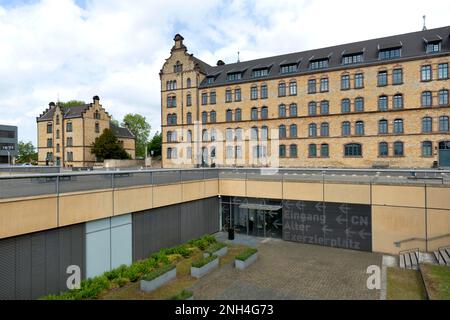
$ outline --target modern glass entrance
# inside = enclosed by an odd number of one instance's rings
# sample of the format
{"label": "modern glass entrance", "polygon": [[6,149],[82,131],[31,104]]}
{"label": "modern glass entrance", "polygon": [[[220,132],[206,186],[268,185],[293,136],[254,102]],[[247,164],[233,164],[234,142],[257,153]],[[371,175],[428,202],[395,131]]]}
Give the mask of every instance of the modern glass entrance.
{"label": "modern glass entrance", "polygon": [[273,201],[262,199],[252,199],[229,197],[224,197],[221,202],[222,212],[222,222],[223,230],[227,231],[230,226],[234,227],[236,233],[240,234],[244,234],[257,237],[278,238],[282,238],[282,209],[280,201]]}

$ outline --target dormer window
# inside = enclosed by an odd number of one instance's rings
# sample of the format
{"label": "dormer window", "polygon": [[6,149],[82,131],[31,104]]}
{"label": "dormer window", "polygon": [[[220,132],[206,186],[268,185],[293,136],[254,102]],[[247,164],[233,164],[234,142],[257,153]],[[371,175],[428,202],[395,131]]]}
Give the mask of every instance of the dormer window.
{"label": "dormer window", "polygon": [[325,59],[321,59],[311,60],[310,63],[310,68],[311,70],[322,69],[327,68],[329,65],[329,58],[323,58]]}
{"label": "dormer window", "polygon": [[215,80],[215,77],[213,76],[208,76],[207,79],[207,84],[213,84]]}
{"label": "dormer window", "polygon": [[234,81],[241,80],[242,78],[242,72],[234,72],[232,73],[228,73],[227,76],[227,80],[230,81]]}
{"label": "dormer window", "polygon": [[252,75],[253,78],[258,78],[268,76],[269,73],[269,69],[267,68],[260,68],[262,69],[257,69],[253,70]]}
{"label": "dormer window", "polygon": [[298,68],[298,64],[296,63],[292,63],[294,64],[289,64],[281,65],[280,68],[280,72],[281,74],[285,74],[297,72]]}
{"label": "dormer window", "polygon": [[361,51],[360,53],[350,54],[343,55],[342,60],[342,64],[345,65],[360,63],[364,62],[363,61],[363,54]]}
{"label": "dormer window", "polygon": [[379,60],[386,60],[400,58],[401,56],[401,47],[395,47],[397,48],[392,48],[380,49],[379,52]]}
{"label": "dormer window", "polygon": [[174,73],[178,73],[182,72],[183,68],[183,65],[179,62],[181,61],[177,61],[175,65],[174,66]]}
{"label": "dormer window", "polygon": [[437,53],[441,51],[441,45],[442,41],[439,40],[439,41],[428,42],[426,45],[426,53]]}

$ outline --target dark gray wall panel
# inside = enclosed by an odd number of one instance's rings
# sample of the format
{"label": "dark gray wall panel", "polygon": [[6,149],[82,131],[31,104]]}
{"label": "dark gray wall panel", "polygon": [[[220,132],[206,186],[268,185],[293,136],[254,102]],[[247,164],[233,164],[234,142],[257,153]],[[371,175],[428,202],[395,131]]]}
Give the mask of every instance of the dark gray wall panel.
{"label": "dark gray wall panel", "polygon": [[0,300],[11,299],[15,299],[15,241],[12,239],[7,239],[0,242],[0,296]]}
{"label": "dark gray wall panel", "polygon": [[48,294],[54,294],[67,290],[66,283],[67,276],[66,271],[67,267],[71,265],[77,265],[81,267],[83,277],[84,263],[84,225],[77,225],[69,227],[52,230],[0,240],[0,299],[36,299]]}
{"label": "dark gray wall panel", "polygon": [[211,234],[219,231],[219,202],[218,198],[209,198],[196,201],[159,208],[133,214],[133,260],[140,260],[146,258],[153,253],[158,251],[162,248],[172,247],[202,236],[206,234]]}

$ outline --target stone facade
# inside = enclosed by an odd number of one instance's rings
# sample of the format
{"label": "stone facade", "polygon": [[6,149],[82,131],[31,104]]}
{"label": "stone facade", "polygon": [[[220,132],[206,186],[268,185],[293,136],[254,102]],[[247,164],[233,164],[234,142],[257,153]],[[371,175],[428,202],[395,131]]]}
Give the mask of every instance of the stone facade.
{"label": "stone facade", "polygon": [[[438,91],[450,89],[450,78],[438,79],[438,64],[450,64],[450,52],[434,56],[382,61],[366,66],[350,65],[338,70],[319,70],[313,73],[242,82],[237,84],[210,86],[204,88],[200,84],[214,67],[201,68],[203,63],[188,53],[181,36],[177,35],[171,53],[160,73],[161,80],[163,151],[163,167],[192,167],[201,165],[234,166],[324,167],[415,167],[430,168],[439,161],[439,142],[450,140],[449,130],[440,130],[439,117],[450,117],[450,106],[447,99],[446,103],[439,103]],[[356,143],[362,145],[362,156],[344,156],[345,144]],[[432,81],[421,81],[421,67],[425,65],[432,65]],[[432,106],[423,108],[420,97],[424,91],[432,91]],[[235,135],[237,127],[243,129],[243,139],[227,141],[226,136],[227,128]],[[421,129],[423,117],[432,117],[432,132],[425,132]],[[393,84],[393,69],[402,69],[403,81],[399,84]],[[388,108],[385,112],[378,109],[379,96],[388,96]],[[378,73],[386,70],[388,82],[386,86],[378,86]],[[423,156],[422,145],[424,141],[432,141],[432,154]],[[341,90],[341,79],[343,75],[350,75],[350,90]],[[379,120],[388,120],[388,134],[379,134]],[[317,93],[308,94],[308,82],[311,78],[317,81]],[[342,136],[342,124],[345,120],[350,122],[351,132],[350,136]],[[403,120],[403,132],[394,134],[394,122],[397,118]],[[321,101],[328,101],[330,113],[320,116],[320,105]],[[388,143],[388,156],[380,156],[378,145],[382,142]],[[403,104],[401,108],[393,108],[394,95],[402,94]],[[363,111],[355,112],[355,100],[358,96],[364,99]],[[394,142],[403,142],[403,155],[394,155]],[[364,121],[364,134],[357,135],[354,127],[358,121]],[[355,89],[355,74],[363,74],[363,87]],[[342,99],[350,99],[350,113],[342,113]],[[251,141],[251,127],[259,128],[259,141]],[[317,102],[317,115],[309,115],[309,102]],[[286,85],[286,96],[279,98],[278,87],[283,81]],[[329,135],[321,137],[320,129],[322,123],[328,123]],[[320,81],[328,77],[328,90],[320,93]],[[289,118],[289,107],[292,103],[297,105],[297,115]],[[317,124],[317,136],[309,137],[309,125]],[[317,145],[317,157],[311,157],[308,152],[311,144]],[[286,107],[286,118],[279,118],[279,107],[283,103]],[[290,137],[290,124],[297,124],[297,137]],[[177,115],[177,125],[169,125],[167,115]],[[329,155],[321,157],[320,152],[322,144],[328,145]],[[268,98],[260,99],[262,85],[267,85]],[[286,128],[286,138],[279,139],[279,128],[283,124]],[[232,90],[234,102],[226,102],[226,90]],[[290,95],[289,85],[292,81],[296,83],[296,95]],[[168,107],[168,96],[176,98],[176,107]],[[268,139],[260,139],[263,126],[268,128]],[[258,120],[251,120],[252,107],[258,109]],[[251,99],[251,87],[257,87],[258,99]],[[243,116],[240,121],[235,121],[235,111],[240,108]],[[235,102],[234,91],[241,89],[241,101]],[[279,157],[279,145],[285,145],[286,156]],[[233,121],[226,121],[227,110],[233,110]],[[290,154],[291,145],[296,145],[298,155]],[[202,112],[207,112],[208,122],[202,123]],[[267,118],[262,119],[262,107],[267,107]],[[208,96],[208,104],[202,104],[202,93]],[[211,92],[216,94],[216,104],[210,102]],[[216,121],[211,123],[211,112],[216,112]],[[259,158],[256,149],[257,145],[263,147]],[[169,86],[168,81],[176,81],[177,87]],[[192,118],[192,125],[187,122],[188,112]],[[187,103],[187,95],[191,96],[191,107]],[[215,140],[210,138],[215,129]],[[176,64],[183,66],[176,70]],[[241,151],[236,152],[237,145]]]}
{"label": "stone facade", "polygon": [[[102,106],[98,97],[94,97],[93,103],[83,106],[78,106],[63,110],[58,104],[50,103],[49,108],[37,119],[38,139],[38,159],[39,165],[54,165],[66,167],[92,167],[96,161],[95,156],[91,153],[90,149],[96,138],[100,136],[104,130],[111,128],[111,117]],[[134,159],[135,155],[135,141],[131,134],[129,137],[117,137],[123,144],[125,149]],[[51,130],[48,130],[48,126],[51,126]],[[51,140],[51,144],[47,141]]]}

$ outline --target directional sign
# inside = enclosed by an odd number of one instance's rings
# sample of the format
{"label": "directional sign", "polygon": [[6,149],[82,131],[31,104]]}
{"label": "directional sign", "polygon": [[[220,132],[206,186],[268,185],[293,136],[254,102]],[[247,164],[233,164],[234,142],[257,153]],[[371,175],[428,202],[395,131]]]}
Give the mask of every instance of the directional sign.
{"label": "directional sign", "polygon": [[289,241],[343,248],[355,250],[368,251],[372,251],[371,216],[371,207],[368,205],[338,203],[285,200],[283,203],[283,239]]}

